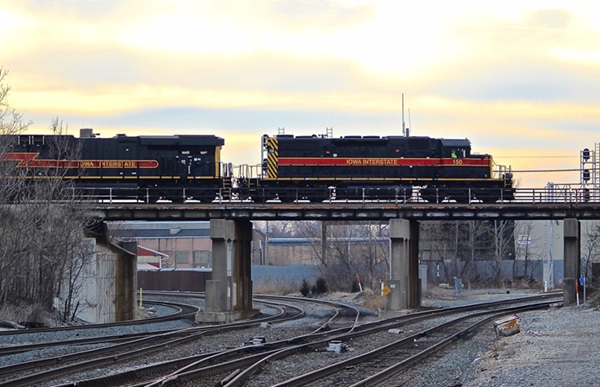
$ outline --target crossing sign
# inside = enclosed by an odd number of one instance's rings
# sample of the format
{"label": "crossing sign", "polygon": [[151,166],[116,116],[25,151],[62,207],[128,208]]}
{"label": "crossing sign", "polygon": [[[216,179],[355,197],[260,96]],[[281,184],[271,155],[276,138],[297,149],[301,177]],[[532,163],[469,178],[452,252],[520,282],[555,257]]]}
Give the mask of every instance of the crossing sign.
{"label": "crossing sign", "polygon": [[381,291],[383,295],[387,296],[391,291],[391,290],[388,286],[384,286]]}

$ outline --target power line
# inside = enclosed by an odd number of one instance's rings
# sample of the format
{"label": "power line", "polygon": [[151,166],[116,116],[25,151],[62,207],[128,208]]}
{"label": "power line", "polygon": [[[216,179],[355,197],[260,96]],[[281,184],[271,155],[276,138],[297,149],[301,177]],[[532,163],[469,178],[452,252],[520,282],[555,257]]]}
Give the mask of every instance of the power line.
{"label": "power line", "polygon": [[[511,170],[511,172],[516,173],[543,173],[562,172],[578,172],[582,170],[580,169],[548,169],[546,170]],[[495,171],[498,172],[500,171]]]}
{"label": "power line", "polygon": [[499,158],[506,159],[531,159],[550,158],[576,158],[579,156],[547,156],[549,155],[541,156],[501,156],[495,155],[494,158],[497,159],[501,159]]}

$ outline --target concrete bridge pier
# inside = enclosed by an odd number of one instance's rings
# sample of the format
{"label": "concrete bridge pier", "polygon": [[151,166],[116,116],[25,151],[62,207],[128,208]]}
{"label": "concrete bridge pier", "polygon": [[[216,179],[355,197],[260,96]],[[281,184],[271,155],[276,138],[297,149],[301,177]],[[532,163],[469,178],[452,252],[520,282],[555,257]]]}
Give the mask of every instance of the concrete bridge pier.
{"label": "concrete bridge pier", "polygon": [[563,301],[565,306],[575,305],[577,300],[576,286],[576,282],[580,276],[580,258],[581,254],[580,247],[580,223],[578,219],[572,218],[568,218],[564,220],[564,299]]}
{"label": "concrete bridge pier", "polygon": [[[98,323],[109,323],[137,319],[137,313],[137,253],[137,242],[120,242],[116,244],[109,239],[106,223],[102,221],[98,221],[88,227],[85,231],[85,245],[86,255],[81,258],[85,267],[81,274],[81,283],[77,289],[73,304],[86,305],[78,311],[77,316],[87,321]],[[58,297],[59,303],[68,297],[67,291],[69,284],[65,283]]]}
{"label": "concrete bridge pier", "polygon": [[386,285],[390,292],[386,297],[386,306],[387,310],[396,310],[414,308],[420,307],[421,302],[419,280],[418,250],[419,230],[419,226],[418,222],[414,220],[396,219],[390,219],[390,279],[386,281]]}
{"label": "concrete bridge pier", "polygon": [[212,280],[206,281],[205,311],[196,314],[196,321],[203,322],[229,322],[252,317],[258,312],[252,308],[251,256],[252,224],[247,220],[236,220],[212,219],[210,223],[210,236],[212,240],[213,267],[212,274]]}

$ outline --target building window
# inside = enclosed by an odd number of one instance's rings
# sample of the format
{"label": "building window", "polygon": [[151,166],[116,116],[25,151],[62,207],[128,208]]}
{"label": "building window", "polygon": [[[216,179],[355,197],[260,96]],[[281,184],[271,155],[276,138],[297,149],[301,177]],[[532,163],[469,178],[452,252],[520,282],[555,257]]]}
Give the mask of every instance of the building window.
{"label": "building window", "polygon": [[189,262],[189,258],[188,251],[176,251],[175,254],[175,263],[178,264],[188,264]]}
{"label": "building window", "polygon": [[197,251],[193,251],[193,267],[203,267],[207,268],[212,267],[212,253],[211,251],[201,250],[195,250]]}

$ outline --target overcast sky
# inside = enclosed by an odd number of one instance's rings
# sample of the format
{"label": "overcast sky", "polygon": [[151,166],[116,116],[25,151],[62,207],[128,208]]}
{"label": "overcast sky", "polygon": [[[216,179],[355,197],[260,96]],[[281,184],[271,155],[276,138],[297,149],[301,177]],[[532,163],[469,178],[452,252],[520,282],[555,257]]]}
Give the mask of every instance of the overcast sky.
{"label": "overcast sky", "polygon": [[[492,154],[498,164],[511,165],[516,170],[579,169],[579,151],[600,141],[600,15],[589,1],[517,0],[391,1],[225,0],[209,1],[157,0],[0,0],[0,66],[10,73],[5,80],[11,87],[9,103],[33,124],[29,132],[48,133],[52,118],[59,117],[77,136],[81,127],[91,127],[105,138],[117,134],[218,134],[226,139],[224,158],[236,164],[260,162],[260,135],[277,133],[280,127],[295,135],[319,134],[332,127],[335,135],[400,135],[402,131],[402,93],[405,97],[405,122],[413,135],[470,139],[475,152]],[[579,173],[515,173],[522,187],[543,187],[548,182],[579,183]]]}

